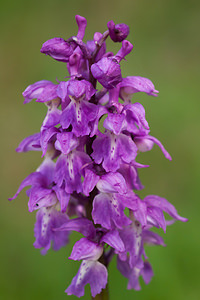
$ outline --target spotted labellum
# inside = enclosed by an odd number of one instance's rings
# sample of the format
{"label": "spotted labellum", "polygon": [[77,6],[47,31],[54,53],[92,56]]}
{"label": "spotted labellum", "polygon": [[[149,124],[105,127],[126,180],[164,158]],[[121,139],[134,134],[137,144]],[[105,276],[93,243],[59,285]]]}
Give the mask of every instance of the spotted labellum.
{"label": "spotted labellum", "polygon": [[[121,71],[120,62],[132,51],[133,45],[126,39],[129,33],[129,27],[125,24],[116,24],[112,21],[107,22],[107,29],[103,34],[96,32],[91,40],[83,42],[87,22],[85,18],[77,15],[76,20],[78,27],[78,34],[66,40],[56,37],[45,42],[41,48],[41,52],[60,62],[65,62],[69,74],[68,79],[55,83],[46,80],[42,80],[28,86],[23,93],[24,103],[28,103],[34,99],[45,104],[47,108],[47,112],[39,132],[24,139],[17,148],[17,152],[40,151],[43,159],[40,166],[23,180],[17,192],[10,200],[15,199],[22,190],[27,187],[28,207],[30,212],[36,211],[36,221],[34,229],[35,242],[33,247],[41,249],[41,254],[46,254],[50,248],[57,250],[68,245],[70,233],[74,231],[81,233],[83,237],[75,243],[70,256],[70,260],[80,261],[80,267],[77,273],[66,290],[67,294],[82,297],[84,293],[85,285],[89,283],[91,290],[91,295],[94,299],[99,293],[98,299],[108,299],[107,286],[109,264],[115,255],[117,259],[117,268],[121,274],[127,278],[127,289],[140,290],[140,276],[147,285],[153,276],[153,271],[145,250],[146,245],[165,245],[163,239],[152,230],[159,227],[165,232],[166,226],[177,220],[184,222],[188,220],[179,215],[174,206],[165,199],[156,195],[149,195],[142,199],[138,195],[139,191],[144,188],[139,178],[139,169],[149,167],[137,161],[138,153],[151,150],[154,144],[158,145],[166,158],[171,161],[171,157],[158,139],[150,135],[150,128],[145,116],[145,110],[143,106],[134,100],[135,94],[141,92],[150,96],[157,97],[158,93],[150,79],[138,76],[129,76],[124,78]],[[106,42],[108,38],[119,44],[119,51],[115,54],[106,51]],[[165,219],[166,213],[172,218],[170,222]],[[97,82],[100,87],[97,91]],[[104,122],[99,123],[103,117]]]}

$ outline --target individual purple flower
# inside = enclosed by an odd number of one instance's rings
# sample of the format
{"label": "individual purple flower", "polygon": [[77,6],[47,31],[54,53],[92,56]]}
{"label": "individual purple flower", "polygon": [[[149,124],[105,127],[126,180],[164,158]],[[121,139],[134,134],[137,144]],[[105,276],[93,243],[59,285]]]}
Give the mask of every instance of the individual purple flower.
{"label": "individual purple flower", "polygon": [[[87,101],[95,94],[95,90],[89,82],[84,80],[79,81],[77,80],[71,80],[70,82],[62,83],[58,89],[58,93],[61,97],[64,102],[69,97],[70,101],[65,108],[62,113],[60,122],[62,127],[65,129],[69,128],[70,124],[72,127],[72,131],[77,137],[87,135],[89,134],[92,128],[90,130],[91,125],[89,126],[90,123],[95,122],[98,112],[98,106],[97,106]],[[65,89],[64,87],[65,84]]]}
{"label": "individual purple flower", "polygon": [[93,151],[92,156],[95,162],[98,164],[102,163],[103,168],[108,172],[110,172],[108,171],[114,172],[118,169],[119,169],[121,163],[131,163],[135,158],[137,154],[137,148],[131,137],[124,134],[115,135],[115,134],[111,132],[107,132],[107,133],[97,138],[93,143]]}
{"label": "individual purple flower", "polygon": [[107,23],[107,26],[109,30],[109,34],[111,38],[114,42],[122,42],[127,37],[129,33],[129,29],[128,25],[124,24],[125,23],[119,24],[115,24],[112,20]]}
{"label": "individual purple flower", "polygon": [[68,42],[61,38],[52,38],[44,43],[40,51],[45,54],[50,56],[54,59],[58,61],[64,62],[68,62],[69,58],[72,54],[73,53],[73,49],[71,45]]}

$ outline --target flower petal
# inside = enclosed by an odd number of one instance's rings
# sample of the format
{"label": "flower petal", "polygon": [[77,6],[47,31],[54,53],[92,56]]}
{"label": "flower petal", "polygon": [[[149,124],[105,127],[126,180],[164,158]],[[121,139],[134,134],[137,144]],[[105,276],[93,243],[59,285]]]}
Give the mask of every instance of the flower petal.
{"label": "flower petal", "polygon": [[94,242],[89,240],[86,238],[82,238],[74,244],[72,252],[69,258],[76,261],[77,260],[90,260],[95,261],[99,259],[103,252],[103,247]]}
{"label": "flower petal", "polygon": [[131,223],[131,220],[127,217],[126,216],[123,211],[124,209],[121,203],[120,204],[114,196],[115,195],[109,194],[100,193],[94,198],[93,203],[92,217],[94,221],[95,224],[99,224],[103,227],[109,230],[116,228],[114,227],[121,228]]}
{"label": "flower petal", "polygon": [[122,239],[121,239],[118,231],[117,230],[113,230],[108,232],[101,238],[101,242],[107,243],[109,245],[119,252],[121,252],[125,251],[124,243],[123,243]]}
{"label": "flower petal", "polygon": [[78,297],[80,297],[84,295],[84,288],[86,284],[90,284],[92,297],[94,297],[101,292],[101,290],[105,288],[107,283],[107,279],[108,275],[106,267],[104,265],[97,261],[83,261],[77,274],[72,280],[71,285],[67,288],[66,293],[69,295],[75,295]]}
{"label": "flower petal", "polygon": [[127,188],[126,183],[124,178],[121,174],[117,172],[113,173],[114,172],[110,172],[106,174],[101,176],[101,179],[98,181],[97,186],[98,190],[103,193],[118,193],[123,194],[127,192]]}
{"label": "flower petal", "polygon": [[174,206],[170,203],[164,198],[162,198],[156,195],[148,195],[148,196],[144,198],[145,203],[150,207],[157,207],[161,209],[167,213],[173,218],[180,221],[185,222],[187,221],[187,219],[180,216],[178,214]]}
{"label": "flower petal", "polygon": [[23,180],[15,195],[11,198],[8,199],[10,200],[14,200],[22,190],[23,189],[27,186],[33,185],[36,186],[46,185],[46,178],[39,172],[36,172],[32,173]]}
{"label": "flower petal", "polygon": [[76,231],[82,233],[85,237],[90,238],[94,238],[94,237],[96,233],[93,223],[89,220],[85,218],[77,218],[69,220],[63,224],[62,225],[61,227],[55,229],[55,231]]}
{"label": "flower petal", "polygon": [[35,133],[37,134],[34,134],[25,138],[19,145],[16,149],[16,152],[20,152],[37,151],[41,151],[40,138],[40,133]]}
{"label": "flower petal", "polygon": [[57,232],[53,230],[53,228],[60,227],[63,223],[67,221],[68,219],[67,215],[57,211],[52,207],[50,208],[46,208],[42,207],[37,213],[36,217],[36,221],[34,229],[34,232],[36,240],[35,239],[34,246],[36,248],[44,248],[41,252],[42,254],[46,254],[46,252],[50,249],[51,245],[51,242],[53,242],[53,248],[55,251],[66,245],[68,242],[68,236],[69,236],[68,232]]}

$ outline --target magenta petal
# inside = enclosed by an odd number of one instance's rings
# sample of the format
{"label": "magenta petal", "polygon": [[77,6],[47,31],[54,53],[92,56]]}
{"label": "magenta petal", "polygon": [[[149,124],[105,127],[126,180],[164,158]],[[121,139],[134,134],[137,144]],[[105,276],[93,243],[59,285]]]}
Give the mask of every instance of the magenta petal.
{"label": "magenta petal", "polygon": [[119,154],[121,158],[124,162],[129,163],[134,160],[137,154],[137,148],[135,144],[130,137],[125,135],[126,134],[121,134],[119,137],[119,146],[118,146],[120,150],[119,149]]}
{"label": "magenta petal", "polygon": [[22,141],[16,149],[16,152],[20,152],[37,151],[41,151],[40,138],[40,133],[35,133],[37,134],[34,134],[30,136],[29,136]]}
{"label": "magenta petal", "polygon": [[100,178],[95,172],[89,169],[85,169],[84,172],[84,180],[82,185],[83,187],[83,193],[87,196],[89,196],[89,194],[94,188],[98,182]]}
{"label": "magenta petal", "polygon": [[[55,167],[55,163],[51,158],[47,156],[42,163],[37,170],[37,172],[39,172],[44,176],[46,180],[46,184],[45,187],[49,187],[47,186],[52,185],[52,183],[54,180]],[[41,185],[42,187],[42,182]]]}
{"label": "magenta petal", "polygon": [[43,91],[36,100],[36,102],[48,102],[48,101],[56,99],[58,97],[57,92],[57,85],[53,84],[49,85],[49,86],[44,88]]}
{"label": "magenta petal", "polygon": [[147,121],[145,117],[145,110],[143,106],[139,103],[135,103],[133,104],[129,104],[125,106],[124,105],[123,113],[125,114],[126,118],[127,126],[127,130],[135,135],[147,135],[149,132],[149,126]]}
{"label": "magenta petal", "polygon": [[77,260],[90,260],[94,261],[99,259],[103,252],[103,247],[94,242],[91,241],[86,238],[82,238],[74,244],[72,252],[69,258],[76,261]]}
{"label": "magenta petal", "polygon": [[135,93],[140,92],[144,92],[149,95],[153,96],[157,96],[158,91],[156,90],[152,82],[148,79],[143,77],[137,76],[129,76],[125,78],[124,77],[120,85],[120,97],[124,100],[130,100],[130,96]]}
{"label": "magenta petal", "polygon": [[145,284],[149,284],[149,283],[151,280],[154,274],[150,263],[147,260],[145,263],[144,261],[144,266],[142,270],[141,271],[141,276],[142,276],[145,283]]}
{"label": "magenta petal", "polygon": [[91,130],[90,137],[92,137],[97,134],[98,130],[99,120],[104,114],[108,113],[108,111],[106,107],[100,105],[99,107],[98,105],[98,112],[96,118],[90,122],[89,123],[90,128],[91,126]]}
{"label": "magenta petal", "polygon": [[52,228],[60,227],[63,223],[67,221],[68,219],[67,215],[57,211],[53,208],[41,208],[37,213],[36,217],[36,221],[34,229],[34,232],[36,240],[35,239],[34,246],[36,248],[45,248],[42,250],[42,254],[46,254],[46,252],[50,249],[51,245],[51,241],[53,244],[53,248],[54,250],[58,250],[62,247],[66,245],[68,242],[68,236],[69,236],[68,232],[55,232]]}
{"label": "magenta petal", "polygon": [[114,195],[110,194],[106,194],[100,193],[94,199],[93,204],[92,217],[94,221],[95,224],[99,224],[103,227],[109,230],[116,228],[114,227],[121,228],[130,224],[131,220],[127,217],[125,215],[123,211],[124,209],[121,203],[118,202]]}
{"label": "magenta petal", "polygon": [[89,220],[85,218],[77,218],[69,220],[60,227],[54,230],[59,231],[76,231],[82,233],[85,237],[90,238],[94,238],[96,233],[95,228],[92,222],[92,221]]}
{"label": "magenta petal", "polygon": [[145,243],[149,245],[157,245],[166,246],[164,242],[163,238],[156,233],[152,231],[148,230],[144,230],[143,229],[142,234],[143,243]]}
{"label": "magenta petal", "polygon": [[103,124],[104,128],[105,128],[111,131],[115,134],[117,135],[121,133],[121,131],[125,129],[125,123],[124,125],[125,116],[124,114],[120,114],[108,113],[108,117],[105,120]]}
{"label": "magenta petal", "polygon": [[87,25],[87,20],[83,17],[79,15],[76,15],[75,17],[78,27],[78,29],[77,38],[82,40],[85,34],[85,30]]}
{"label": "magenta petal", "polygon": [[159,146],[163,153],[167,159],[172,160],[171,156],[170,155],[166,150],[160,141],[154,137],[150,136],[148,136],[148,139],[152,141]]}
{"label": "magenta petal", "polygon": [[56,185],[52,188],[55,192],[57,197],[59,202],[60,202],[61,210],[61,212],[66,212],[66,208],[67,209],[70,197],[70,194],[66,193],[66,191],[62,188],[60,188]]}
{"label": "magenta petal", "polygon": [[178,214],[174,206],[165,199],[155,195],[148,195],[148,196],[144,198],[145,203],[150,207],[157,207],[161,209],[167,213],[173,218],[176,220],[182,221],[185,222],[187,221],[187,219],[180,216]]}
{"label": "magenta petal", "polygon": [[160,148],[162,151],[164,155],[167,159],[172,160],[172,159],[170,155],[166,150],[160,141],[154,137],[147,135],[148,136],[140,137],[135,137],[134,140],[136,143],[138,147],[139,151],[143,152],[151,150],[153,146],[153,143],[157,144]]}
{"label": "magenta petal", "polygon": [[60,123],[61,114],[62,112],[57,108],[58,104],[57,102],[50,102],[48,106],[48,110],[45,118],[42,124],[41,131],[42,131],[57,125]]}
{"label": "magenta petal", "polygon": [[90,284],[92,297],[94,297],[101,292],[101,290],[105,288],[107,283],[107,279],[108,275],[106,267],[104,265],[97,261],[83,261],[76,276],[72,279],[71,285],[69,286],[65,292],[69,295],[75,295],[78,297],[80,297],[84,295],[84,288],[86,284]]}
{"label": "magenta petal", "polygon": [[138,198],[137,201],[138,206],[136,210],[133,213],[135,218],[140,222],[143,227],[146,226],[147,222],[147,206],[145,202]]}
{"label": "magenta petal", "polygon": [[111,172],[104,175],[102,175],[100,180],[98,181],[97,186],[98,190],[103,193],[118,193],[123,194],[127,192],[127,188],[125,180],[123,176],[119,173],[113,173]]}
{"label": "magenta petal", "polygon": [[67,89],[70,82],[71,81],[61,81],[58,85],[57,90],[57,94],[60,99],[62,99],[62,100],[63,103],[67,102],[66,105],[69,104],[68,90],[69,89]]}
{"label": "magenta petal", "polygon": [[31,212],[42,207],[49,207],[57,203],[57,198],[54,192],[50,189],[39,187],[36,186],[36,187],[31,188],[29,196],[29,200],[28,205],[30,213]]}
{"label": "magenta petal", "polygon": [[147,208],[147,215],[148,213],[147,220],[149,225],[152,226],[159,228],[160,226],[166,233],[166,224],[165,220],[164,215],[161,209],[157,207],[149,207],[151,208]]}
{"label": "magenta petal", "polygon": [[[129,253],[129,263],[131,268],[136,267],[140,267],[144,264],[141,257],[143,249],[142,240],[142,228],[138,221],[134,221],[130,226],[126,227],[120,231],[120,236],[124,244],[125,248],[125,253]],[[124,255],[124,253],[119,253],[119,256],[121,260],[122,260],[126,259],[127,255]]]}
{"label": "magenta petal", "polygon": [[64,154],[66,155],[67,154],[78,146],[78,141],[77,139],[72,132],[65,132],[61,133],[58,133],[57,135],[57,139],[55,143],[55,148],[59,150]]}
{"label": "magenta petal", "polygon": [[[53,142],[53,140],[55,140],[55,136],[59,131],[56,127],[52,127],[42,131],[41,134],[41,145],[43,153],[42,157],[43,156],[46,154],[48,147],[49,143]],[[53,138],[54,136],[54,139]]]}
{"label": "magenta petal", "polygon": [[132,51],[133,47],[133,45],[127,40],[123,40],[122,42],[122,46],[121,48],[115,56],[115,57],[117,60],[119,62]]}
{"label": "magenta petal", "polygon": [[127,289],[131,289],[140,290],[141,288],[139,283],[139,279],[140,271],[138,268],[131,268],[128,262],[128,259],[127,261],[123,261],[119,259],[119,256],[117,259],[117,267],[120,272],[124,277],[128,278],[128,282]]}
{"label": "magenta petal", "polygon": [[44,80],[42,80],[28,86],[22,94],[25,99],[24,103],[28,103],[32,100],[36,98],[38,102],[46,102],[54,99],[57,98],[57,92],[56,94],[57,85],[54,84],[50,81]]}
{"label": "magenta petal", "polygon": [[67,90],[67,94],[72,97],[76,99],[76,100],[80,100],[81,97],[83,101],[84,100],[85,100],[89,101],[91,97],[95,94],[96,90],[90,82],[86,80],[83,80],[79,81],[75,79],[71,79],[73,80],[68,81],[68,85],[66,82]]}
{"label": "magenta petal", "polygon": [[121,239],[118,231],[117,230],[113,230],[108,232],[102,237],[101,242],[107,243],[109,245],[119,252],[121,252],[125,251],[124,243],[123,243],[122,239]]}
{"label": "magenta petal", "polygon": [[40,185],[46,186],[47,182],[46,183],[46,178],[39,172],[36,172],[32,173],[23,180],[20,186],[15,195],[11,198],[8,199],[11,200],[15,199],[22,190],[23,189],[27,186],[33,185],[36,186],[42,186]]}
{"label": "magenta petal", "polygon": [[104,57],[96,63],[91,66],[91,71],[94,78],[98,80],[102,85],[104,87],[107,89],[110,89],[116,86],[122,79],[121,75],[121,71],[120,66],[116,59],[115,59],[111,57]]}

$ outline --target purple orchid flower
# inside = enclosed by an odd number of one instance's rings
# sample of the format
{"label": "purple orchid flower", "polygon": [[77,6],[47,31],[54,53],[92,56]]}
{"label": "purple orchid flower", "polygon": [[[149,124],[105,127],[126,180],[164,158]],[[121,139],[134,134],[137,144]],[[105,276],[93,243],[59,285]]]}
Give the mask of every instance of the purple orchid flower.
{"label": "purple orchid flower", "polygon": [[[92,40],[83,41],[88,20],[76,14],[76,22],[78,26],[78,34],[66,40],[61,38],[54,38],[47,41],[43,44],[41,52],[58,61],[66,63],[70,78],[55,84],[50,81],[42,80],[28,86],[23,93],[24,103],[28,103],[34,99],[47,107],[47,113],[41,126],[40,132],[27,137],[17,147],[16,152],[40,151],[44,159],[40,166],[23,180],[16,193],[10,200],[16,199],[22,189],[29,187],[26,193],[29,199],[28,208],[31,213],[37,210],[34,231],[35,238],[34,247],[41,249],[41,254],[46,254],[49,249],[57,250],[68,244],[71,231],[76,231],[84,236],[74,244],[69,260],[81,261],[79,270],[66,290],[67,295],[83,296],[86,283],[90,285],[92,297],[96,299],[96,295],[100,294],[100,298],[108,300],[107,288],[108,284],[108,266],[114,256],[117,256],[117,267],[121,274],[128,279],[127,289],[141,289],[139,279],[141,275],[145,283],[149,283],[153,275],[153,271],[145,251],[147,245],[158,245],[165,246],[163,238],[152,230],[160,227],[165,233],[166,227],[177,220],[186,223],[187,219],[180,216],[173,205],[164,198],[154,195],[148,195],[142,200],[135,192],[144,188],[139,177],[139,169],[150,166],[137,163],[137,156],[139,152],[150,151],[154,144],[158,145],[167,159],[171,160],[171,157],[159,140],[150,135],[150,127],[146,119],[144,107],[139,102],[131,103],[131,99],[134,93],[142,92],[152,96],[157,96],[158,92],[150,80],[139,76],[129,76],[123,79],[120,64],[132,50],[133,45],[126,39],[129,33],[129,27],[125,24],[115,24],[112,20],[107,23],[108,29],[103,33],[95,32]],[[122,43],[117,53],[107,52],[106,41],[109,36],[113,42]],[[164,214],[168,214],[173,220],[166,220]],[[102,85],[101,89],[97,90],[97,83]]]}

